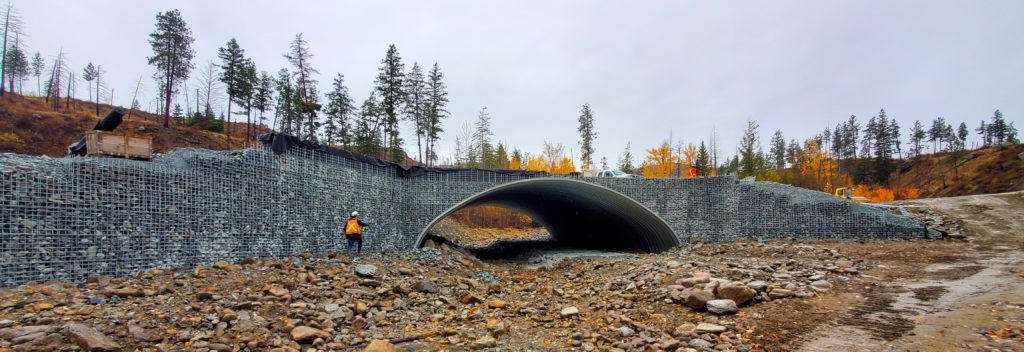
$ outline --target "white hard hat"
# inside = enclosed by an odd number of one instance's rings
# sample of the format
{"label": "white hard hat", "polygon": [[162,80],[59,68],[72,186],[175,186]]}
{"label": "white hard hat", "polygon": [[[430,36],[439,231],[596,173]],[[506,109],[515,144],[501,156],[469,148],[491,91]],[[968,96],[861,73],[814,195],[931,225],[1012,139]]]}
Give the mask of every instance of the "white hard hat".
{"label": "white hard hat", "polygon": [[357,216],[359,215],[358,212],[359,211],[353,211],[351,214],[351,216]]}

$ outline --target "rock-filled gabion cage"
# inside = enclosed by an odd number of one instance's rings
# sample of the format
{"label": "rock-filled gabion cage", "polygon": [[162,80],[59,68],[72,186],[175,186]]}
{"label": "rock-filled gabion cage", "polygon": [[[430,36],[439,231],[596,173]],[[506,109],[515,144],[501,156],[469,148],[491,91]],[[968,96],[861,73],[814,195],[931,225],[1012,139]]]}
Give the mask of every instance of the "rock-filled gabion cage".
{"label": "rock-filled gabion cage", "polygon": [[[351,211],[358,210],[371,225],[366,234],[364,251],[382,252],[415,248],[425,227],[460,202],[499,185],[545,175],[511,174],[480,170],[459,170],[402,177],[394,166],[378,166],[309,149],[295,148],[279,156],[266,147],[224,152],[182,148],[148,161],[102,158],[58,158],[0,154],[0,285],[9,287],[33,280],[65,279],[80,282],[92,274],[125,275],[144,269],[206,265],[219,260],[238,261],[246,257],[286,257],[308,252],[322,254],[345,250],[341,227]],[[781,239],[894,239],[924,237],[924,227],[916,221],[875,208],[835,198],[827,194],[776,184],[738,181],[728,176],[690,179],[614,179],[578,178],[626,195],[663,219],[682,243],[690,240]]]}

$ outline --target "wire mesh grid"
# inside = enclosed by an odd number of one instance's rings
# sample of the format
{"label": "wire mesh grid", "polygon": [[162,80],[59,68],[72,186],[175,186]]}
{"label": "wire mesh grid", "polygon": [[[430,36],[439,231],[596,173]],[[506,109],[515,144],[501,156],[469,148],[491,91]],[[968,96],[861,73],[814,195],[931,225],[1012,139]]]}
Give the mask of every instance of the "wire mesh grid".
{"label": "wire mesh grid", "polygon": [[[420,233],[436,218],[460,202],[496,186],[533,177],[563,177],[567,176],[518,175],[481,170],[458,170],[401,179],[393,167],[376,166],[299,147],[279,156],[264,148],[226,152],[181,148],[148,162],[108,158],[54,158],[0,154],[0,286],[11,286],[34,280],[64,279],[78,282],[93,274],[121,275],[156,267],[184,267],[209,264],[217,260],[236,261],[246,257],[287,257],[307,252],[320,253],[341,252],[345,246],[341,228],[351,211],[358,211],[369,225],[364,246],[367,251],[405,250],[415,247]],[[692,239],[711,240],[799,238],[827,238],[842,239],[923,237],[923,225],[910,219],[820,193],[777,184],[741,182],[729,177],[686,179],[626,179],[566,177],[603,186],[628,196],[663,218],[684,242]]]}

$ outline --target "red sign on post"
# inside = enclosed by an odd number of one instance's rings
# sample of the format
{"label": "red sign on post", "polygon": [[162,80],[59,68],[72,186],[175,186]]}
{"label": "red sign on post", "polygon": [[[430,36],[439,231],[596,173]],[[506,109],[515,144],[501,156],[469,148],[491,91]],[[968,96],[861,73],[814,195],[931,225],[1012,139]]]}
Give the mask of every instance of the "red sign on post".
{"label": "red sign on post", "polygon": [[693,166],[692,165],[688,172],[688,175],[691,177],[696,177],[697,175],[697,168]]}

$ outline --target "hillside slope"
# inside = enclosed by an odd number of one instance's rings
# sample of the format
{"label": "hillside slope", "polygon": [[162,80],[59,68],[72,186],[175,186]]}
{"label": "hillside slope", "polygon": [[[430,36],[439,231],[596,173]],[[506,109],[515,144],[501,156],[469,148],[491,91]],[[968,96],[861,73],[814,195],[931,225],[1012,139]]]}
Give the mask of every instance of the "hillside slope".
{"label": "hillside slope", "polygon": [[[95,104],[73,99],[69,110],[63,106],[56,111],[49,108],[43,98],[18,96],[13,94],[7,94],[0,98],[0,152],[12,152],[24,154],[58,157],[66,155],[67,146],[81,138],[104,115],[112,108],[108,105],[100,104],[100,116],[95,115]],[[153,138],[155,152],[162,153],[178,147],[191,147],[218,150],[229,149],[229,142],[225,134],[206,131],[196,127],[173,125],[169,128],[162,128],[162,118],[146,112],[135,111],[130,118],[126,114],[124,123],[114,132],[128,134],[134,136],[148,136]],[[245,145],[243,138],[246,124],[234,122],[230,125],[232,137],[230,141],[230,149],[235,149]],[[266,128],[260,128],[258,133],[266,132]]]}
{"label": "hillside slope", "polygon": [[[966,152],[954,169],[947,153],[925,155],[900,161],[888,187],[894,189],[917,188],[919,197],[925,198],[997,193],[1024,190],[1024,161],[1020,158],[1024,150],[1024,143],[1010,146],[988,147]],[[0,98],[0,152],[12,152],[31,155],[64,156],[68,145],[77,140],[99,120],[93,103],[72,99],[71,110],[63,107],[55,112],[40,97],[27,97],[8,94]],[[160,117],[149,113],[136,111],[116,131],[136,136],[149,136],[153,138],[155,151],[159,154],[181,146],[217,150],[238,149],[247,145],[241,136],[246,128],[244,123],[232,122],[230,145],[224,133],[210,132],[197,127],[173,125],[169,128],[162,128]],[[100,104],[101,115],[110,110],[111,106]],[[260,126],[256,134],[268,132],[268,128]],[[416,163],[410,159],[405,164],[410,165]]]}
{"label": "hillside slope", "polygon": [[999,193],[1024,190],[1024,143],[1008,146],[988,147],[967,151],[954,168],[951,159],[947,153],[927,155],[905,160],[891,178],[892,188],[903,188],[912,187],[918,189],[920,197],[927,198]]}

